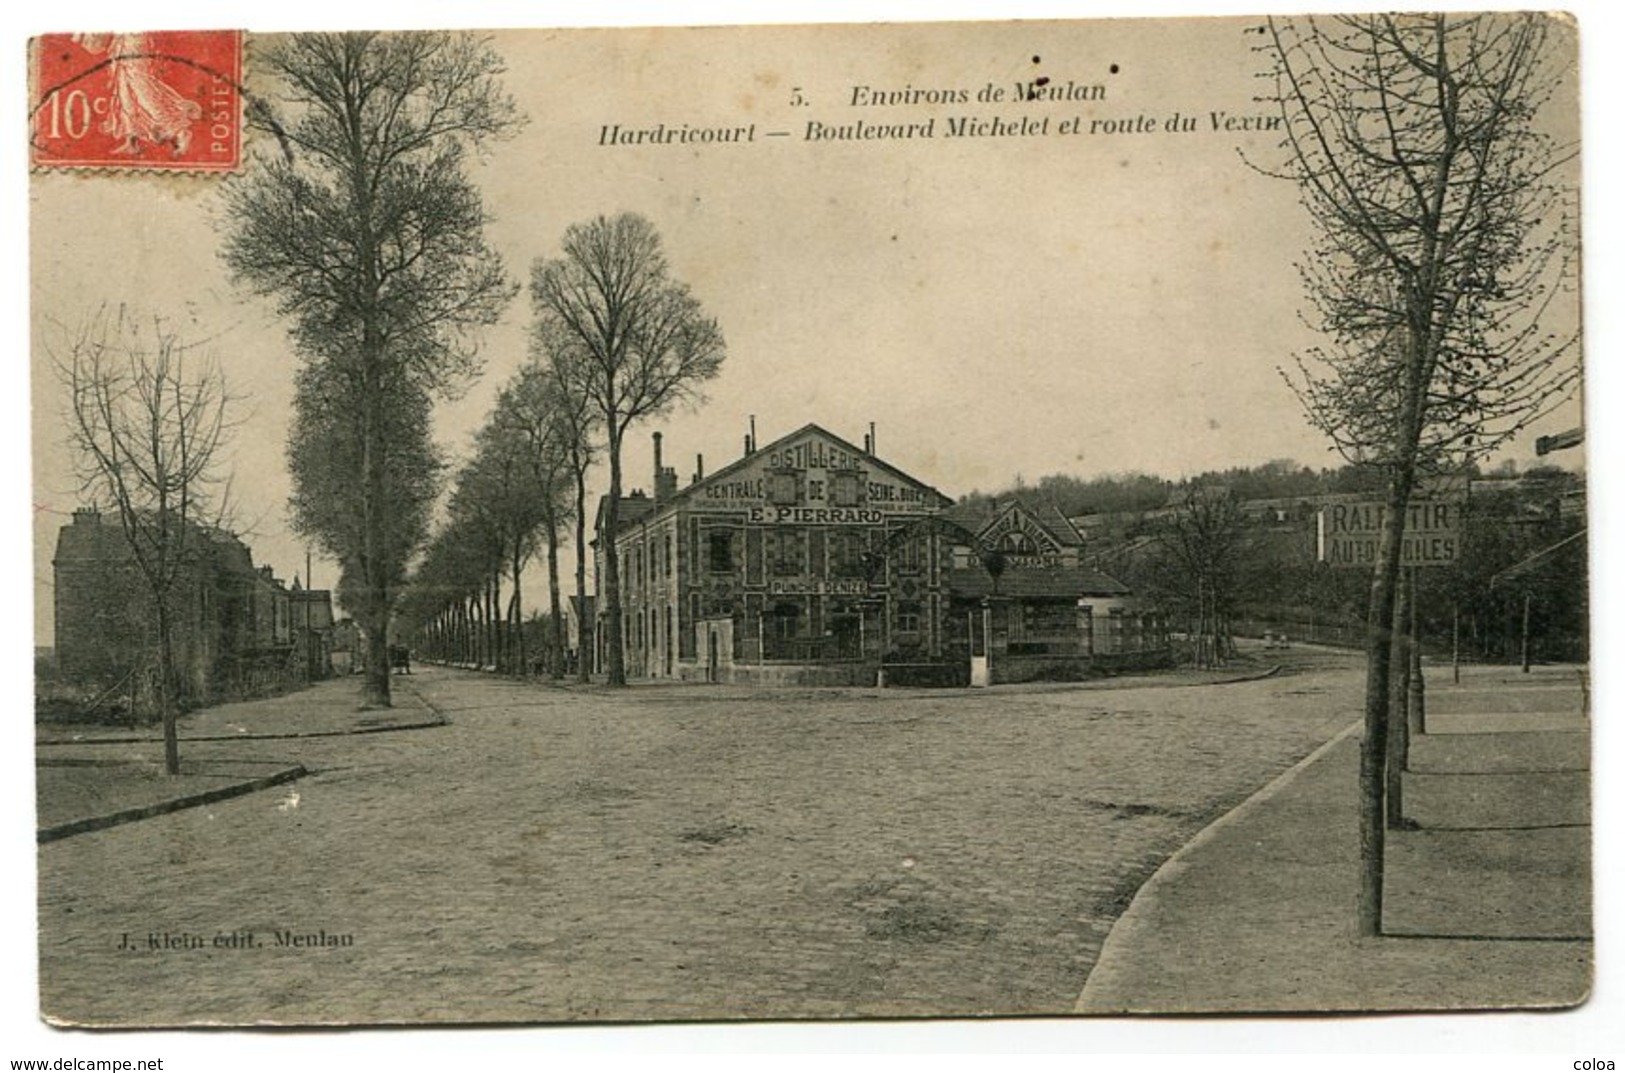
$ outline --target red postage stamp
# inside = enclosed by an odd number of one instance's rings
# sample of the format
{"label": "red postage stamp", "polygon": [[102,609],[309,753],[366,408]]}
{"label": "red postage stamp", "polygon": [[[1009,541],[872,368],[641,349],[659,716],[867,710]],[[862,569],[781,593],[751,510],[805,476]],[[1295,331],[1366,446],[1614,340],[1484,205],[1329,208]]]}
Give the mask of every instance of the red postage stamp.
{"label": "red postage stamp", "polygon": [[241,31],[176,31],[170,32],[45,34],[34,40],[31,162],[35,167],[54,168],[159,170],[189,172],[231,172],[242,162],[242,101],[243,35]]}

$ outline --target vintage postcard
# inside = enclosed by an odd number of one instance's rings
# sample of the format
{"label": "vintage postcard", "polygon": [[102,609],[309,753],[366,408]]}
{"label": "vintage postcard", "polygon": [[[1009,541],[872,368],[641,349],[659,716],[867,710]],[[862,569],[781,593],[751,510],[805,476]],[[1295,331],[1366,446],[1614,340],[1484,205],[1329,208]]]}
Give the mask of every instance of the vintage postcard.
{"label": "vintage postcard", "polygon": [[1593,975],[1590,659],[1580,266],[1578,26],[1564,15],[1480,14],[293,34],[66,26],[29,43],[29,155],[39,1010],[51,1025],[91,1028],[651,1022],[1569,1008],[1587,1000]]}

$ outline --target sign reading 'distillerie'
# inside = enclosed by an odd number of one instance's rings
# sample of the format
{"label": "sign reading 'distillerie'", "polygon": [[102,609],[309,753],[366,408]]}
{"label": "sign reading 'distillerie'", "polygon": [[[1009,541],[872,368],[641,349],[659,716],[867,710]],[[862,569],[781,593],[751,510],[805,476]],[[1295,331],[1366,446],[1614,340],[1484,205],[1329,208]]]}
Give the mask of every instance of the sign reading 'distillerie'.
{"label": "sign reading 'distillerie'", "polygon": [[[1318,558],[1334,566],[1349,567],[1370,567],[1377,561],[1387,507],[1379,502],[1354,502],[1328,505],[1318,515]],[[1456,561],[1460,550],[1460,503],[1448,500],[1412,501],[1407,510],[1400,559],[1401,566],[1429,566],[1450,565]]]}

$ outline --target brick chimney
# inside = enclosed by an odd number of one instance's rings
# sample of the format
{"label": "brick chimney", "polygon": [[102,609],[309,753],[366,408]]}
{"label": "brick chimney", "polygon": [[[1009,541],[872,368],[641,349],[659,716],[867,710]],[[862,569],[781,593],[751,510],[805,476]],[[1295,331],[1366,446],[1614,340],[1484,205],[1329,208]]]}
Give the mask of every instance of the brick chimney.
{"label": "brick chimney", "polygon": [[89,526],[100,525],[101,515],[99,510],[93,507],[76,508],[73,514],[73,525],[80,525]]}
{"label": "brick chimney", "polygon": [[654,477],[653,487],[655,503],[662,503],[674,496],[677,490],[677,474],[674,467],[663,466],[662,435],[659,431],[653,433]]}

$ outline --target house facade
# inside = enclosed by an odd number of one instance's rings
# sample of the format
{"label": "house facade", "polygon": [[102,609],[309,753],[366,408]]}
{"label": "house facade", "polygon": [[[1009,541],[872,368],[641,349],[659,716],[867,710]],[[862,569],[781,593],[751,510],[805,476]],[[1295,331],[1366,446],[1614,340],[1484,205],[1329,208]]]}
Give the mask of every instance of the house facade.
{"label": "house facade", "polygon": [[[297,652],[291,592],[267,565],[255,569],[248,546],[225,531],[190,525],[181,547],[182,561],[168,596],[177,684],[186,703],[203,703],[277,689],[319,676]],[[56,663],[64,678],[108,687],[124,682],[139,696],[156,682],[158,635],[156,607],[116,517],[105,517],[95,509],[80,509],[60,531],[53,560]],[[303,594],[302,613],[308,623],[332,622],[327,592]]]}
{"label": "house facade", "polygon": [[[942,647],[944,544],[940,533],[921,525],[951,504],[947,497],[872,454],[815,425],[808,425],[759,449],[749,438],[743,458],[680,489],[675,470],[664,466],[657,437],[653,496],[636,493],[623,499],[613,549],[620,557],[623,613],[622,634],[629,676],[776,683],[872,684],[880,663],[906,655],[940,658]],[[601,508],[595,551],[599,591],[603,591],[605,556],[612,548]],[[598,651],[605,651],[607,616],[598,615]]]}
{"label": "house facade", "polygon": [[1052,506],[1015,498],[978,509],[957,506],[948,516],[976,539],[954,545],[946,581],[957,634],[967,639],[972,684],[1082,678],[1092,673],[1109,673],[1165,665],[1173,660],[1165,618],[1159,610],[1135,598],[1126,584],[1084,562],[1085,538]]}

